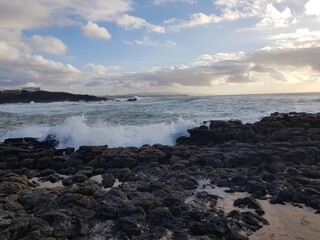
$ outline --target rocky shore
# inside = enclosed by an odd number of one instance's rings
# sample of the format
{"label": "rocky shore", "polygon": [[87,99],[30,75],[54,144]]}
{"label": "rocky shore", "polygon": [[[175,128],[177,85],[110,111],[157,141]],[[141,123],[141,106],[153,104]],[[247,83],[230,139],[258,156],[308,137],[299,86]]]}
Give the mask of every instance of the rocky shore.
{"label": "rocky shore", "polygon": [[[267,211],[259,202],[268,201],[272,204],[288,204],[303,208],[312,209],[312,214],[320,217],[320,114],[296,113],[275,113],[254,124],[243,124],[238,120],[224,121],[206,121],[202,126],[189,130],[190,137],[178,137],[176,146],[153,145],[145,145],[139,148],[108,148],[108,146],[83,146],[76,150],[72,148],[55,149],[55,141],[49,138],[44,143],[32,138],[7,139],[0,146],[0,240],[23,239],[166,239],[182,240],[193,239],[217,239],[240,240],[249,239],[252,234],[270,224],[266,217]],[[230,212],[221,208],[218,202],[227,198],[228,194],[239,194],[243,196],[232,200]]]}
{"label": "rocky shore", "polygon": [[35,91],[37,92],[29,92],[7,93],[1,93],[0,91],[0,104],[17,103],[28,103],[32,102],[39,103],[47,103],[54,102],[69,101],[73,102],[78,101],[94,101],[111,100],[107,98],[98,97],[90,95],[73,94],[69,93],[61,92]]}

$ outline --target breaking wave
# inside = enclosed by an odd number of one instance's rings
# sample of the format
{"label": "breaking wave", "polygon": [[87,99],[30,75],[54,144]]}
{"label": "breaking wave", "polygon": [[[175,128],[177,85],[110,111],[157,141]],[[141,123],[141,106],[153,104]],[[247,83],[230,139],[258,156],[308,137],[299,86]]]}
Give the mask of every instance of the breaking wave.
{"label": "breaking wave", "polygon": [[37,125],[29,126],[7,133],[2,140],[12,137],[34,137],[43,140],[49,135],[53,135],[59,143],[58,148],[73,147],[78,148],[83,145],[107,145],[110,147],[123,147],[134,146],[139,147],[145,144],[154,144],[158,143],[168,145],[174,145],[176,140],[180,136],[188,136],[187,129],[197,125],[195,121],[179,119],[177,121],[167,122],[145,125],[114,125],[102,122],[91,124],[87,123],[85,116],[80,116],[68,117],[62,124],[53,126],[41,126]]}

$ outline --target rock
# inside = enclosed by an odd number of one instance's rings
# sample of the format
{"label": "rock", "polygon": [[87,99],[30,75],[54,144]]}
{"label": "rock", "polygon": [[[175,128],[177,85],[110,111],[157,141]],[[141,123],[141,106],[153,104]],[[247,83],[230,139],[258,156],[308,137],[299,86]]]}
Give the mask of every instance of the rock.
{"label": "rock", "polygon": [[166,210],[168,209],[158,207],[151,211],[149,217],[149,222],[151,226],[160,226],[169,227],[170,229],[170,224],[173,218],[173,217],[170,211]]}
{"label": "rock", "polygon": [[112,187],[114,185],[115,179],[112,174],[105,173],[107,174],[102,175],[102,185],[107,188]]}
{"label": "rock", "polygon": [[192,235],[196,235],[194,236],[200,235],[204,235],[206,234],[206,230],[204,224],[199,222],[191,222],[189,225],[190,230]]}
{"label": "rock", "polygon": [[246,187],[247,192],[252,194],[255,198],[261,198],[265,196],[266,194],[266,186],[265,188],[264,184],[254,181],[249,181],[247,185],[247,189]]}
{"label": "rock", "polygon": [[0,104],[9,103],[22,103],[39,102],[46,103],[50,102],[71,101],[75,101],[73,102],[82,101],[101,101],[108,100],[110,99],[93,96],[87,95],[74,94],[63,92],[55,92],[41,91],[37,91],[35,92],[27,92],[11,93],[3,94],[5,93],[0,94]]}
{"label": "rock", "polygon": [[261,209],[261,206],[254,198],[250,197],[246,197],[244,198],[240,198],[234,201],[234,206],[241,208],[245,208],[245,207],[253,209]]}
{"label": "rock", "polygon": [[131,217],[120,217],[115,221],[114,230],[117,234],[122,233],[126,234],[124,235],[129,235],[129,236],[138,234],[141,232],[138,227],[138,224],[136,219]]}
{"label": "rock", "polygon": [[86,196],[81,194],[73,193],[75,194],[69,193],[67,193],[63,195],[58,197],[56,201],[62,207],[66,207],[70,206],[75,205],[88,209],[94,209],[96,205],[96,202],[94,198],[89,196]]}
{"label": "rock", "polygon": [[246,225],[250,230],[255,231],[261,228],[263,224],[268,224],[267,220],[266,220],[260,216],[254,213],[250,212],[245,212],[241,213],[241,219]]}
{"label": "rock", "polygon": [[117,206],[113,204],[111,204],[105,201],[101,202],[100,202],[97,207],[96,210],[97,213],[107,218],[108,219],[115,219],[117,216],[118,210],[119,210]]}
{"label": "rock", "polygon": [[13,194],[17,193],[28,188],[29,188],[29,182],[26,176],[20,176],[16,174],[10,173],[8,173],[1,177],[0,178],[0,194],[6,195]]}
{"label": "rock", "polygon": [[56,227],[60,225],[66,225],[71,224],[72,219],[70,215],[71,215],[71,212],[67,210],[53,210],[51,211],[40,215],[41,219],[42,219],[50,224],[51,227]]}
{"label": "rock", "polygon": [[131,217],[137,220],[137,222],[142,223],[144,223],[146,219],[146,214],[142,207],[136,206],[131,202],[126,202],[123,207],[119,210],[118,216],[120,217],[124,217],[126,216]]}
{"label": "rock", "polygon": [[28,190],[23,192],[18,195],[17,202],[23,206],[26,211],[33,213],[42,213],[50,211],[59,207],[55,199],[57,195],[57,194],[54,190],[40,189],[30,189]]}
{"label": "rock", "polygon": [[136,97],[132,97],[134,98],[129,98],[125,101],[131,102],[134,102],[138,100]]}
{"label": "rock", "polygon": [[138,192],[129,197],[132,197],[131,201],[135,206],[139,206],[143,208],[145,212],[149,213],[151,210],[161,205],[160,201],[153,195],[147,192]]}
{"label": "rock", "polygon": [[59,238],[73,238],[87,235],[89,231],[88,225],[81,220],[76,220],[78,221],[74,221],[69,224],[62,224],[58,226],[54,229],[53,236]]}
{"label": "rock", "polygon": [[213,234],[217,237],[219,238],[225,235],[226,233],[226,224],[225,220],[219,217],[213,216],[209,218],[204,222],[204,226],[207,233]]}
{"label": "rock", "polygon": [[15,217],[9,216],[4,222],[0,221],[0,239],[19,239],[24,238],[35,239],[39,239],[43,237],[50,237],[53,231],[49,224],[41,219],[34,217]]}

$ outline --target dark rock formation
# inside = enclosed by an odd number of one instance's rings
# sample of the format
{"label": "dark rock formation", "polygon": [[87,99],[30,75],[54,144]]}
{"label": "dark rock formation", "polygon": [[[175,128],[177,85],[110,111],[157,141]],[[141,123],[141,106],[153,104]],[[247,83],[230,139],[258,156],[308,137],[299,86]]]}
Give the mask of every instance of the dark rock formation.
{"label": "dark rock formation", "polygon": [[135,97],[131,98],[129,98],[125,101],[134,102],[138,100],[136,97]]}
{"label": "dark rock formation", "polygon": [[68,101],[74,102],[79,101],[96,101],[109,100],[111,99],[87,95],[73,94],[69,93],[61,92],[35,91],[37,92],[31,92],[9,93],[0,93],[0,104],[11,103],[28,103],[32,102],[43,103],[55,102]]}

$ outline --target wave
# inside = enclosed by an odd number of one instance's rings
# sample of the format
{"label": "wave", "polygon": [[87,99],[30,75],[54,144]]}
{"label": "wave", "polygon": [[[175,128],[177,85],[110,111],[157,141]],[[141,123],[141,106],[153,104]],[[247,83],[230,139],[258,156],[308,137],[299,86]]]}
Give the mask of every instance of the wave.
{"label": "wave", "polygon": [[176,140],[180,136],[188,136],[187,129],[196,126],[196,122],[189,120],[178,119],[177,121],[167,122],[145,125],[112,125],[104,122],[100,122],[88,125],[86,117],[82,115],[83,116],[75,116],[67,118],[62,124],[54,126],[42,126],[38,125],[28,126],[8,133],[4,138],[17,137],[34,137],[43,140],[49,135],[53,135],[59,143],[58,148],[72,147],[79,148],[79,146],[88,145],[107,145],[110,147],[125,147],[134,146],[139,147],[145,144],[154,144],[158,143],[168,145],[174,145]]}

